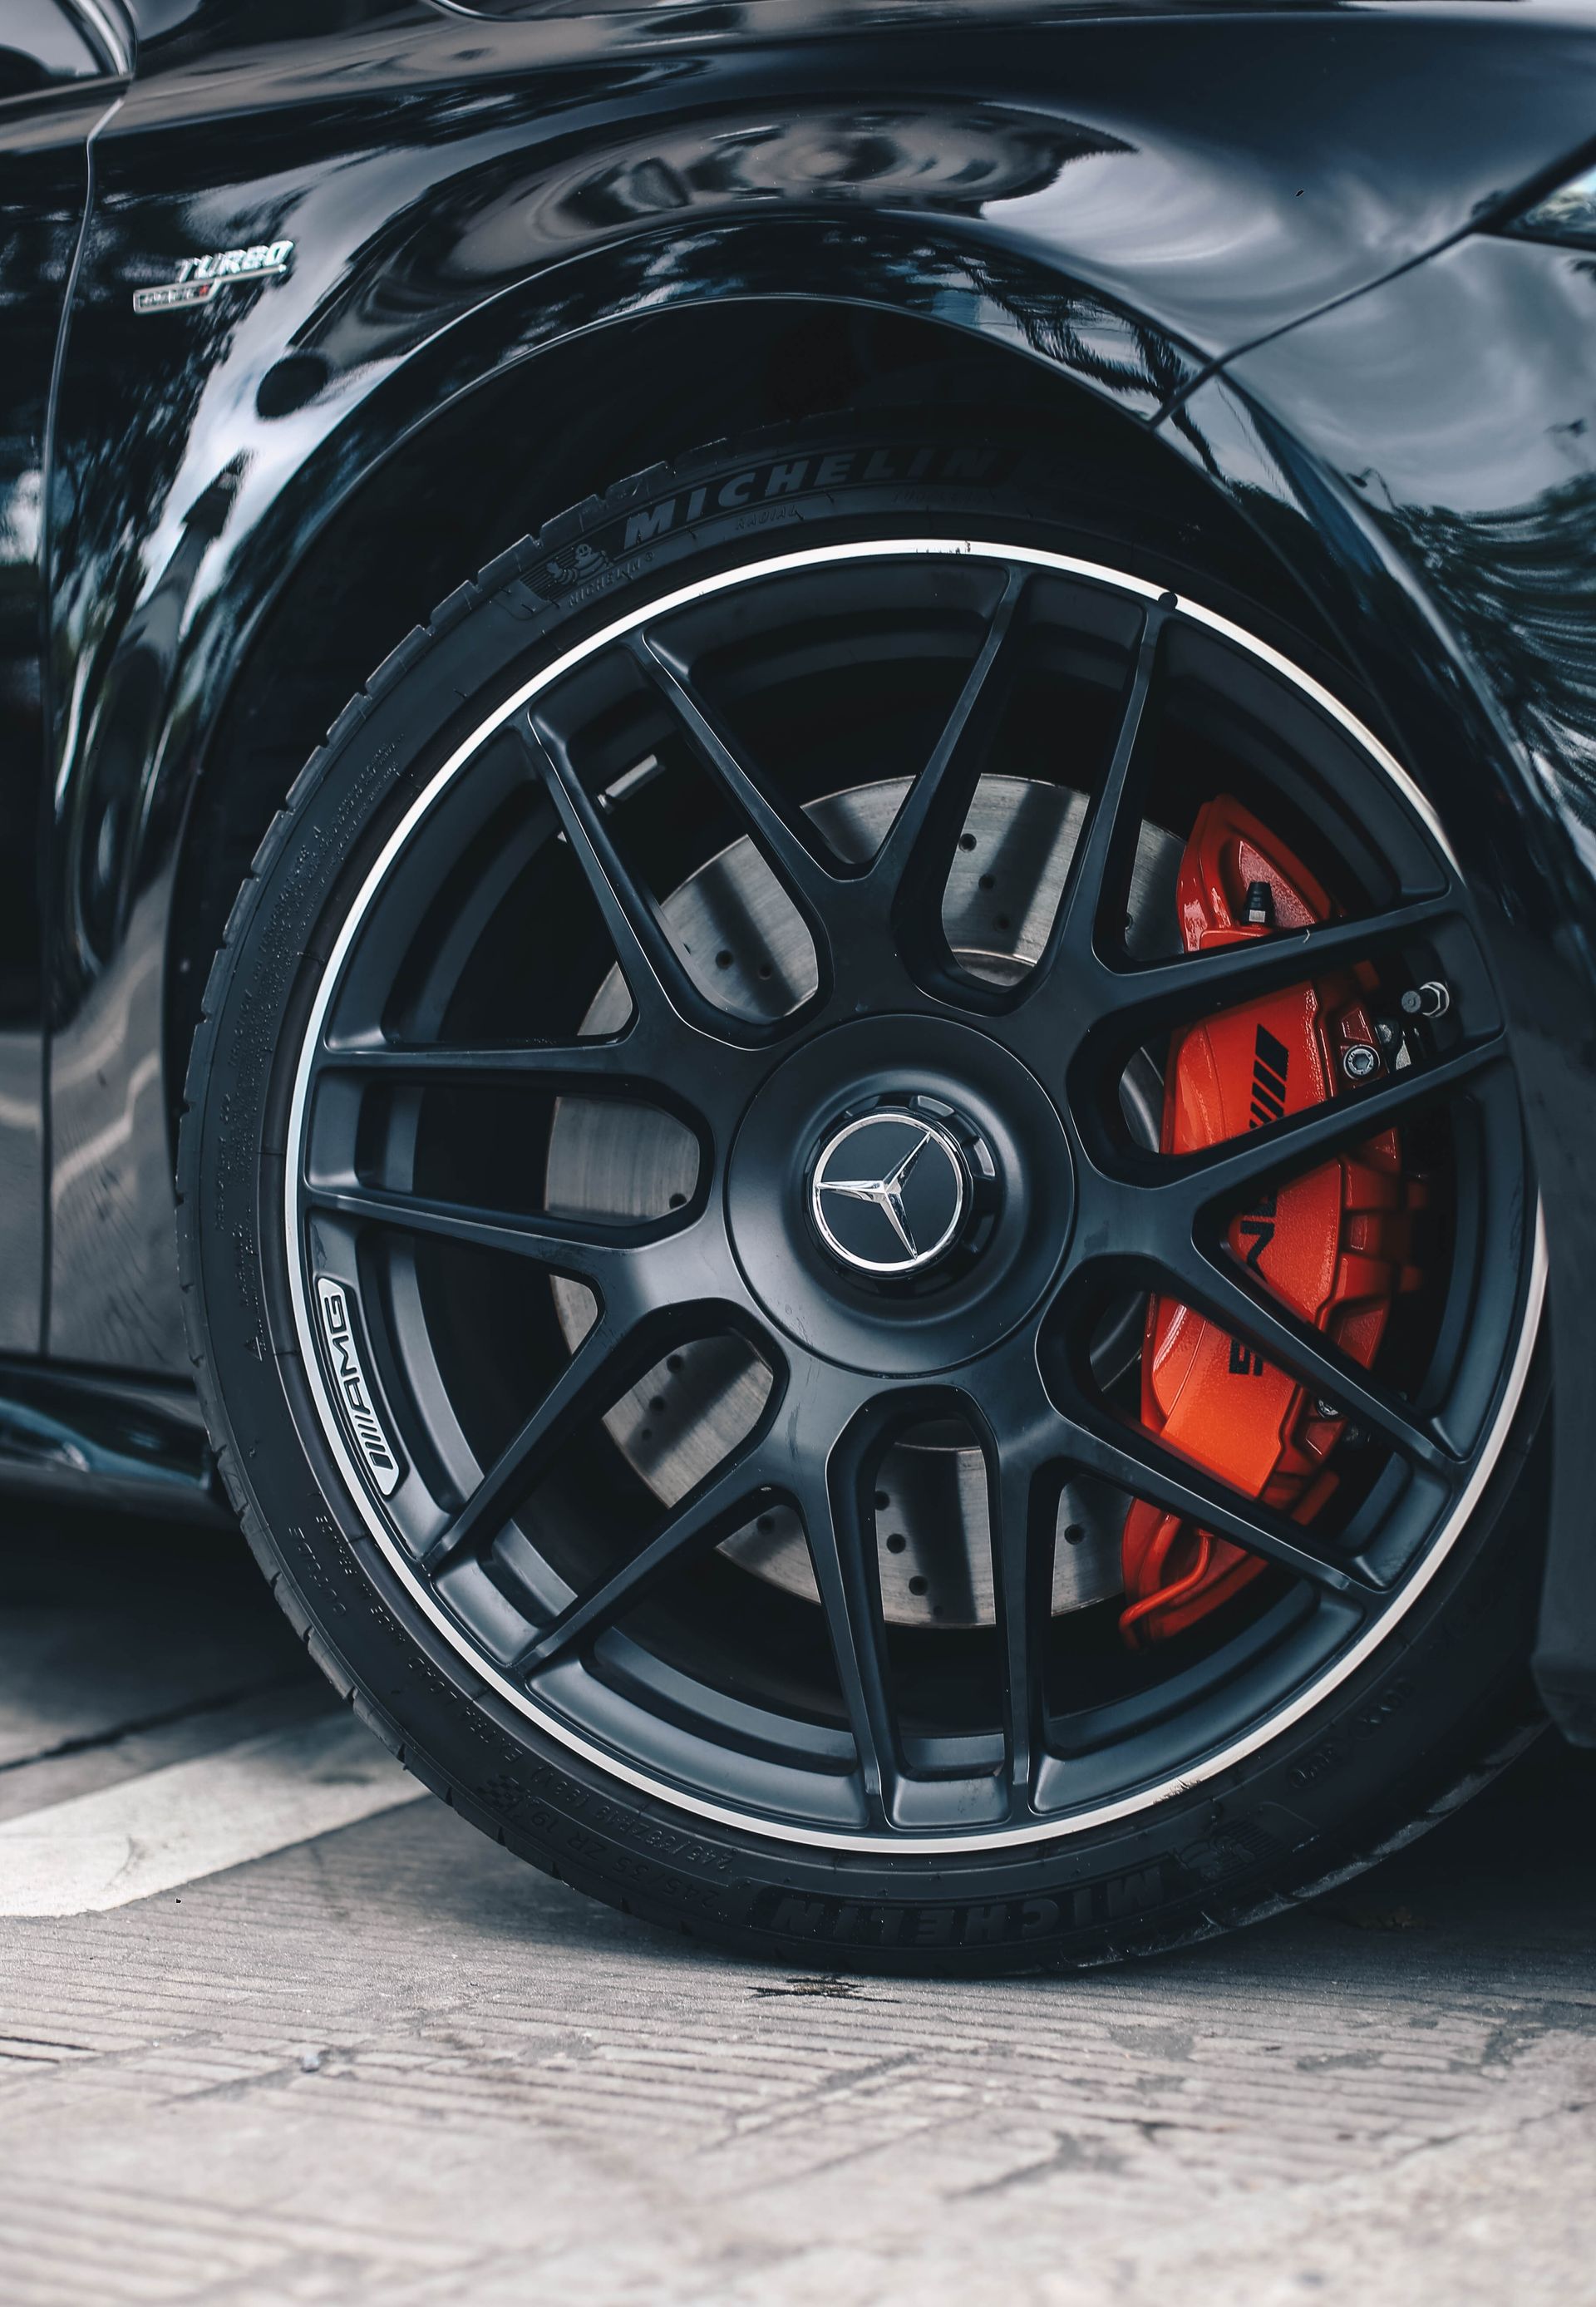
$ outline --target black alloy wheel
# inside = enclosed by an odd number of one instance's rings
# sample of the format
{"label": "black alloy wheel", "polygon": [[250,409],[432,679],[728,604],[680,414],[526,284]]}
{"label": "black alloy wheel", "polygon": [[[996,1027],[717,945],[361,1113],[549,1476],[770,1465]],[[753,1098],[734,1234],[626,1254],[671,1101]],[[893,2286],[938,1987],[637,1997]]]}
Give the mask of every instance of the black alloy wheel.
{"label": "black alloy wheel", "polygon": [[[1544,1267],[1519,1095],[1485,943],[1442,827],[1414,780],[1267,619],[1144,547],[1078,533],[1057,472],[1017,476],[975,449],[914,453],[830,431],[708,454],[613,491],[486,570],[384,667],[302,776],[231,922],[194,1051],[179,1179],[184,1279],[213,1437],[251,1538],[329,1669],[419,1772],[515,1849],[644,1913],[804,1958],[979,1965],[1069,1961],[1202,1934],[1367,1857],[1520,1735],[1541,1382],[1532,1371]],[[1390,1128],[1426,1179],[1426,1270],[1367,1365],[1282,1304],[1226,1246],[1230,1221],[1291,1179]],[[1281,989],[1352,969],[1397,1020],[1399,1056],[1316,1105],[1186,1155],[1160,1150],[1171,1036]],[[1177,1299],[1300,1384],[1338,1430],[1334,1497],[1309,1517],[1243,1493],[1150,1432],[1137,1407],[1149,1300]],[[1223,791],[1278,829],[1335,898],[1334,919],[1195,954],[1181,948],[1175,879],[1197,810]],[[1141,1652],[1121,1640],[1121,1533],[1133,1499],[1240,1548],[1265,1570],[1197,1625]]]}

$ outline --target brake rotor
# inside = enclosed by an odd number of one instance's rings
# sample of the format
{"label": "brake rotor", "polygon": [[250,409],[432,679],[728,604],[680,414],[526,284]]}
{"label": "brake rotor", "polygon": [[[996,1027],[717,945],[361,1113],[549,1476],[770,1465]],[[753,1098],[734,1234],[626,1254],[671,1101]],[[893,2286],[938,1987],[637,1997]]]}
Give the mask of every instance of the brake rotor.
{"label": "brake rotor", "polygon": [[[1041,956],[1086,810],[1081,793],[1014,776],[985,776],[974,793],[944,898],[944,924],[953,953],[972,973],[1012,983]],[[887,1454],[875,1501],[880,1589],[886,1620],[903,1626],[973,1627],[995,1622],[984,1463],[960,1427],[920,1428]],[[704,993],[734,1015],[762,1022],[788,1015],[818,984],[813,950],[800,918],[753,843],[745,836],[706,862],[662,902],[660,917]],[[718,1337],[682,1347],[616,1403],[604,1419],[611,1439],[632,1470],[667,1506],[707,1476],[750,1431],[764,1406],[770,1375],[739,1340]],[[622,1220],[657,1217],[692,1196],[698,1148],[682,1124],[657,1111],[566,1095],[554,1107],[548,1144],[545,1203],[551,1214]],[[1059,1505],[1052,1605],[1058,1614],[1120,1595],[1124,1500],[1118,1491],[1085,1478],[1067,1485]],[[1131,951],[1148,957],[1167,943],[1183,845],[1179,836],[1144,826],[1133,878],[1127,939]],[[807,813],[839,858],[861,862],[878,848],[909,787],[896,778],[842,791],[809,803]],[[725,1540],[722,1551],[752,1574],[796,1596],[818,1599],[802,1527],[790,1509],[777,1507]],[[1146,1058],[1132,1061],[1122,1091],[1131,1131],[1151,1149],[1158,1145],[1164,1094],[1159,1072]],[[1103,1385],[1130,1367],[1142,1346],[1139,1306],[1099,1337],[1093,1363]],[[622,974],[612,967],[581,1023],[587,1035],[619,1031],[631,1006]],[[594,1319],[594,1301],[581,1285],[558,1277],[552,1284],[565,1342],[573,1350]]]}

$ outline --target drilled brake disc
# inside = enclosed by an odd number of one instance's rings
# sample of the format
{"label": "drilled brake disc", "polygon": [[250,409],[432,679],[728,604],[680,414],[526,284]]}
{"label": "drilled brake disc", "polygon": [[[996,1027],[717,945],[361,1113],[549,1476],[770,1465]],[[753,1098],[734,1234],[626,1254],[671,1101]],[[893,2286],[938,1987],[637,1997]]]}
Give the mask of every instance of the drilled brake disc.
{"label": "drilled brake disc", "polygon": [[[977,787],[944,897],[944,922],[951,949],[970,971],[1009,983],[1037,958],[1053,916],[1086,807],[1078,792],[1015,777],[986,776]],[[885,1460],[877,1493],[876,1529],[884,1615],[894,1625],[958,1627],[991,1624],[994,1615],[984,1466],[960,1431],[926,1426],[903,1439]],[[798,915],[751,842],[742,838],[704,863],[663,901],[661,919],[705,994],[735,1015],[757,1021],[781,1017],[810,996],[817,982],[812,948]],[[613,1407],[605,1424],[622,1456],[664,1504],[674,1503],[723,1460],[755,1424],[770,1385],[768,1372],[738,1340],[716,1337],[680,1348]],[[558,1101],[550,1133],[545,1196],[551,1213],[621,1220],[656,1217],[692,1195],[699,1155],[691,1134],[664,1112],[568,1096]],[[1123,1497],[1085,1479],[1067,1485],[1060,1503],[1053,1587],[1054,1612],[1078,1609],[1120,1592]],[[874,853],[907,789],[906,780],[887,780],[829,795],[809,805],[816,827],[840,857],[855,862]],[[724,1541],[724,1552],[753,1574],[796,1595],[816,1599],[809,1556],[798,1518],[778,1506]],[[1144,826],[1131,894],[1131,950],[1171,920],[1181,846],[1176,836]],[[1126,1077],[1127,1119],[1146,1144],[1156,1145],[1162,1087],[1151,1062],[1137,1061]],[[582,1021],[585,1034],[618,1031],[631,1007],[623,978],[612,968]],[[593,1319],[593,1301],[579,1283],[553,1282],[562,1330],[573,1349]],[[1140,1340],[1137,1310],[1098,1342],[1099,1376],[1110,1377],[1133,1358]]]}

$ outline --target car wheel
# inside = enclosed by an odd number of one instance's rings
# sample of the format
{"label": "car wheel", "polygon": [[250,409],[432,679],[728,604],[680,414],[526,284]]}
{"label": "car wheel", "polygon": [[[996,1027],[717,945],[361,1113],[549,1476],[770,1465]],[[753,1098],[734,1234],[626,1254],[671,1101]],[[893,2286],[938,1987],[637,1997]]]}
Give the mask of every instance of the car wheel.
{"label": "car wheel", "polygon": [[699,453],[581,507],[481,572],[389,658],[307,766],[262,845],[209,982],[181,1129],[178,1236],[193,1357],[219,1459],[251,1541],[325,1671],[416,1773],[507,1848],[635,1912],[794,1961],[969,1968],[1071,1964],[1194,1938],[1302,1896],[1424,1825],[1531,1735],[1525,1673],[1542,1506],[1541,1247],[1522,1112],[1486,947],[1441,822],[1360,710],[1355,683],[1252,600],[1115,525],[1052,455],[826,425]]}

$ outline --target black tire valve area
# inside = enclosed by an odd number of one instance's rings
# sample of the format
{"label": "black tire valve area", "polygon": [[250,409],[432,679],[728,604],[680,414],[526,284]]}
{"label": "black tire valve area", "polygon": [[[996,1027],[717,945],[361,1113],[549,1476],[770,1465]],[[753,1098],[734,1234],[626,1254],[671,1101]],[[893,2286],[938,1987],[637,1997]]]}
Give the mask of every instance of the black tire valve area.
{"label": "black tire valve area", "polygon": [[[1071,525],[1082,476],[1053,450],[917,451],[915,484],[835,419],[696,454],[547,524],[407,644],[300,776],[233,912],[193,1048],[180,1146],[180,1243],[193,1353],[218,1462],[253,1546],[318,1660],[415,1770],[507,1847],[637,1914],[783,1958],[911,1968],[1030,1969],[1171,1944],[1266,1911],[1428,1816],[1520,1740],[1521,1620],[1533,1590],[1545,1373],[1528,1351],[1542,1285],[1518,1099],[1470,888],[1353,713],[1317,681],[1306,715],[1288,628],[1187,561],[1180,534],[1110,544]],[[1227,1248],[1227,1227],[1289,1183],[1395,1131],[1421,1133],[1447,1284],[1406,1303],[1372,1368],[1285,1314]],[[1160,1151],[1164,1066],[1185,1027],[1359,967],[1402,985],[1403,1021],[1450,1016],[1446,1047],[1404,1067],[1377,1023],[1356,1089],[1180,1157]],[[1137,1416],[1149,1300],[1163,1297],[1245,1340],[1237,1386],[1283,1371],[1358,1441],[1322,1514],[1299,1520],[1163,1448]],[[1171,952],[1174,876],[1204,788],[1193,763],[1266,801],[1278,777],[1337,908],[1310,931]],[[1146,1655],[1119,1642],[1121,1532],[1133,1499],[1265,1563],[1242,1596]],[[311,1243],[361,1306],[356,1405],[304,1335]],[[716,488],[834,456],[837,487],[782,497],[782,526],[750,533]],[[855,1168],[828,1157],[857,1116],[889,1113],[905,1142]],[[817,1171],[868,1228],[836,1256],[810,1206]],[[390,1495],[379,1496],[352,1441],[373,1419],[392,1440]],[[373,875],[427,768],[460,759]],[[1234,892],[1247,928],[1276,928],[1274,890]],[[603,639],[582,587],[558,571],[604,570]]]}

